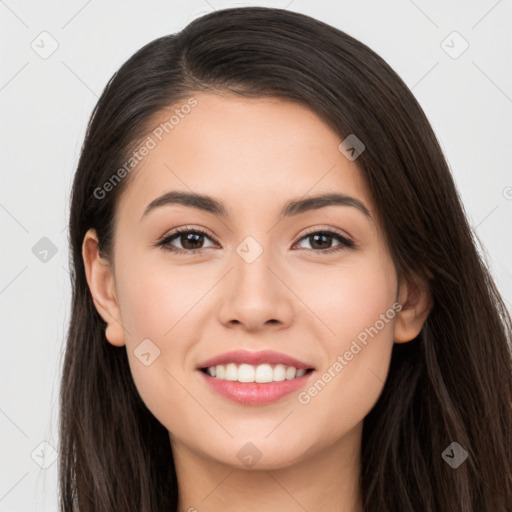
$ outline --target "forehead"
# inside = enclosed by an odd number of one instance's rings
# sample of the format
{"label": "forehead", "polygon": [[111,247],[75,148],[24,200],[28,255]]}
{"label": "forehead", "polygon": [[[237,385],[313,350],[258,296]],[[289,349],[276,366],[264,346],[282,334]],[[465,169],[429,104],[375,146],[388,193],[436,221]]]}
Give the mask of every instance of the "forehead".
{"label": "forehead", "polygon": [[325,122],[306,106],[278,98],[266,98],[250,99],[231,94],[198,93],[193,95],[195,106],[187,108],[181,108],[189,103],[186,99],[153,117],[144,143],[150,148],[131,173],[129,186],[121,198],[119,209],[127,211],[135,218],[140,218],[149,202],[166,192],[174,190],[193,192],[221,198],[229,214],[235,214],[244,209],[281,211],[283,203],[292,198],[329,192],[339,192],[360,199],[372,211],[370,199],[366,193],[360,171],[354,161],[350,161],[337,149],[342,139]]}

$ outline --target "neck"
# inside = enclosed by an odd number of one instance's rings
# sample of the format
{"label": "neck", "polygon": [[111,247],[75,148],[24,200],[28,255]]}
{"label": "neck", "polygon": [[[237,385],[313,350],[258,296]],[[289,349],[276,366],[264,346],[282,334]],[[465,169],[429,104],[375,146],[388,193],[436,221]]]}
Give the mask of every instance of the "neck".
{"label": "neck", "polygon": [[362,422],[334,444],[318,450],[313,447],[309,450],[312,455],[302,453],[295,463],[286,467],[261,469],[242,469],[224,464],[193,451],[172,436],[171,441],[179,488],[179,501],[178,512],[232,512],[242,510],[249,512],[315,511],[330,512],[363,512],[360,483],[361,466],[360,462]]}

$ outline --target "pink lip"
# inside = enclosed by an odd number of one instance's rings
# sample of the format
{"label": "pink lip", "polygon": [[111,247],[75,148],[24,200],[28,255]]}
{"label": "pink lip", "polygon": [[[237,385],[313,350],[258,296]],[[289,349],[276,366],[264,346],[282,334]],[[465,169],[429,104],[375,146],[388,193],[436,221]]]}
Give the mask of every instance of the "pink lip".
{"label": "pink lip", "polygon": [[238,403],[246,405],[264,405],[278,400],[286,395],[295,391],[302,387],[315,371],[309,372],[301,377],[278,382],[262,383],[241,383],[237,381],[227,381],[215,378],[202,371],[199,371],[200,376],[204,379],[207,385],[214,391]]}
{"label": "pink lip", "polygon": [[298,369],[308,369],[313,368],[312,365],[303,362],[286,354],[268,350],[253,352],[242,350],[236,350],[221,354],[200,363],[197,368],[200,369],[218,365],[222,365],[230,363],[240,364],[244,363],[256,366],[260,364],[267,363],[272,365],[281,364],[288,366],[292,366]]}
{"label": "pink lip", "polygon": [[[309,378],[313,372],[309,372],[301,377],[277,382],[261,383],[241,383],[237,381],[228,381],[212,377],[203,371],[199,371],[201,376],[212,390],[238,403],[249,405],[264,405],[278,400],[284,396],[302,387]],[[292,366],[298,369],[314,369],[311,365],[286,354],[268,350],[253,352],[245,350],[235,350],[214,357],[202,362],[197,366],[198,370],[218,365],[224,365],[229,363],[257,365],[265,363],[273,365],[280,364],[287,366]]]}

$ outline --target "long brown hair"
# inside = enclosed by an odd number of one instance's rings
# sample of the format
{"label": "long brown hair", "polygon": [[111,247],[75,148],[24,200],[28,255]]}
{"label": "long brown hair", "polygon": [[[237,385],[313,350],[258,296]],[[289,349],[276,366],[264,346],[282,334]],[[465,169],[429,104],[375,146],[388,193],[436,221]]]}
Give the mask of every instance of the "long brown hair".
{"label": "long brown hair", "polygon": [[[86,230],[96,228],[102,253],[108,257],[112,249],[114,208],[129,179],[122,180],[104,197],[96,191],[126,162],[156,113],[190,97],[197,91],[220,90],[251,97],[281,97],[304,104],[321,117],[342,139],[353,133],[367,146],[356,161],[374,202],[385,238],[400,279],[424,278],[429,284],[434,306],[419,336],[408,343],[394,345],[389,375],[377,404],[364,420],[361,483],[367,512],[500,512],[512,510],[512,402],[511,319],[481,256],[444,156],[424,112],[399,76],[373,50],[341,31],[305,15],[280,9],[248,7],[219,10],[194,20],[179,33],[158,38],[137,51],[111,78],[91,115],[72,190],[69,232],[71,251],[72,307],[61,386],[59,485],[62,511],[99,512],[141,512],[177,510],[177,480],[168,433],[144,405],[132,380],[126,352],[106,342],[105,323],[96,311],[87,284],[81,250]],[[467,459],[455,469],[441,455],[455,441],[468,453]]]}

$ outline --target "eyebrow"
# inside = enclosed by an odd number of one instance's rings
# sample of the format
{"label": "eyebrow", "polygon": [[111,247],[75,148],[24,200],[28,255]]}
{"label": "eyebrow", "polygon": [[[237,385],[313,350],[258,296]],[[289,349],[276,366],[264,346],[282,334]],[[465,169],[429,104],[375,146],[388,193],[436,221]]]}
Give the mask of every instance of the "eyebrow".
{"label": "eyebrow", "polygon": [[[291,200],[286,203],[280,213],[280,218],[294,216],[305,212],[322,208],[333,205],[354,207],[362,213],[370,220],[372,220],[369,210],[362,202],[353,197],[338,193],[328,193],[309,197]],[[220,201],[210,196],[194,193],[178,191],[172,191],[166,193],[152,201],[146,208],[141,219],[157,208],[169,205],[173,205],[177,204],[202,210],[217,215],[224,217],[229,216],[224,204]]]}

